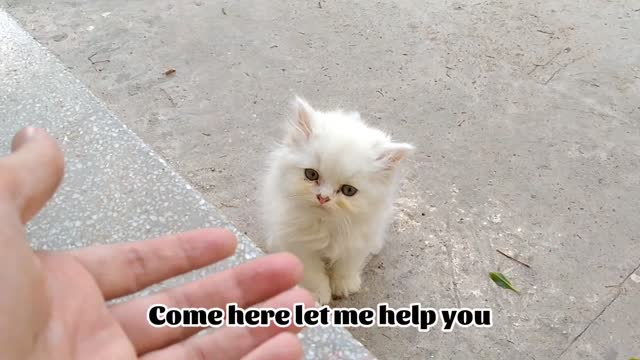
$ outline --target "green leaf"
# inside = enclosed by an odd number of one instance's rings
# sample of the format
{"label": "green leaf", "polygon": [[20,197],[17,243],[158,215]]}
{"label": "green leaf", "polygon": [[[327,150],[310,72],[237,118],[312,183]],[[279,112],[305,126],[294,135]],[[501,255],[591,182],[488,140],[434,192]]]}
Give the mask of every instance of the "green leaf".
{"label": "green leaf", "polygon": [[633,357],[633,358],[628,359],[630,360],[640,360],[640,359]]}
{"label": "green leaf", "polygon": [[511,283],[503,274],[495,272],[490,272],[489,275],[492,280],[499,286],[503,288],[511,290],[519,294],[519,291],[513,287]]}

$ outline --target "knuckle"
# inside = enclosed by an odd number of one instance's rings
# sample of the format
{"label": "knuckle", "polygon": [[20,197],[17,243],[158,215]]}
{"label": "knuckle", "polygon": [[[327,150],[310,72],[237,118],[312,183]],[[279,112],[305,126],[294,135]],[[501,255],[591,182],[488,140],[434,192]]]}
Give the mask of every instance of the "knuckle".
{"label": "knuckle", "polygon": [[193,245],[193,243],[184,240],[179,234],[177,243],[179,244],[178,247],[179,251],[178,252],[179,255],[176,257],[176,261],[180,261],[183,268],[186,269],[195,269],[198,265],[197,258],[199,254],[200,249]]}
{"label": "knuckle", "polygon": [[140,249],[136,246],[132,246],[127,250],[126,255],[126,262],[127,266],[132,274],[131,278],[130,293],[140,290],[149,269],[148,261]]}

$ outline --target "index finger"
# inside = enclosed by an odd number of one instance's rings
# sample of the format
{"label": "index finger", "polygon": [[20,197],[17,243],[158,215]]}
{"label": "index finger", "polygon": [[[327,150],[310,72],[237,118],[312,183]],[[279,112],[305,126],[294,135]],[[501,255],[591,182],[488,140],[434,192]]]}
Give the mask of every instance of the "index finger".
{"label": "index finger", "polygon": [[236,246],[235,236],[226,229],[200,229],[150,240],[110,245],[99,245],[76,250],[66,251],[61,254],[71,255],[89,271],[96,281],[106,300],[134,293],[156,283],[221,260],[233,254]]}

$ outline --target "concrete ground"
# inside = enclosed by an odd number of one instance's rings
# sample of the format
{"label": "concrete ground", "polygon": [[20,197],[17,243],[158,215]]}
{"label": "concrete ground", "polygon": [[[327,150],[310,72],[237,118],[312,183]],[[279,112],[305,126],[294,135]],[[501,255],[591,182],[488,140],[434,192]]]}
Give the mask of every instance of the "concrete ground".
{"label": "concrete ground", "polygon": [[[382,301],[398,308],[414,301],[432,307],[490,307],[495,311],[492,329],[460,328],[450,333],[377,327],[352,329],[352,333],[380,359],[626,359],[640,356],[640,222],[637,215],[640,199],[640,1],[533,0],[459,1],[399,1],[387,2],[331,0],[309,1],[134,1],[114,0],[74,1],[0,0],[31,34],[52,51],[137,134],[194,185],[238,227],[260,244],[262,239],[255,199],[265,157],[277,137],[286,104],[297,92],[319,108],[342,107],[361,111],[371,122],[391,131],[398,139],[416,144],[419,150],[410,161],[386,249],[366,267],[364,291],[335,305],[372,306]],[[520,296],[497,287],[487,277],[489,271],[502,271],[523,292]],[[530,265],[525,267],[498,253],[498,249]],[[165,77],[168,68],[177,72]]]}
{"label": "concrete ground", "polygon": [[[58,250],[100,244],[109,244],[151,238],[196,228],[225,227],[236,234],[238,241],[235,253],[224,261],[181,275],[147,288],[127,297],[113,300],[119,302],[204,278],[214,272],[221,271],[263,255],[254,242],[227,221],[216,208],[209,203],[162,159],[116,117],[53,55],[39,44],[5,12],[0,8],[0,111],[0,148],[9,149],[13,135],[25,126],[44,127],[60,144],[65,155],[65,174],[62,184],[51,201],[28,225],[27,236],[31,246],[37,249]],[[304,360],[320,360],[338,358],[344,360],[365,360],[374,358],[346,329],[337,327],[308,327],[299,334],[305,353]]]}

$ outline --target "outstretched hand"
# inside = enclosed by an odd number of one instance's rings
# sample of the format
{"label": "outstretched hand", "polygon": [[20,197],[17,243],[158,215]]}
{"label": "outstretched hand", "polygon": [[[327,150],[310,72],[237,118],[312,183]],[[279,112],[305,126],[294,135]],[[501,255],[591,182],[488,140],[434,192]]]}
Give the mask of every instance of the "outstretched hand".
{"label": "outstretched hand", "polygon": [[0,320],[0,359],[199,359],[297,359],[302,357],[301,346],[295,334],[301,329],[292,327],[285,329],[274,326],[266,328],[221,328],[204,336],[192,336],[202,328],[172,327],[154,328],[147,323],[146,316],[149,305],[160,303],[169,307],[224,308],[227,303],[236,302],[241,307],[292,308],[294,303],[304,302],[307,307],[313,306],[313,299],[305,290],[295,287],[302,277],[302,266],[296,258],[287,254],[269,255],[183,286],[107,307],[106,301],[132,293],[169,278],[221,260],[235,253],[236,240],[232,234],[223,229],[204,229],[147,241],[54,252],[33,252],[25,236],[25,225],[49,200],[61,182],[64,165],[63,156],[56,142],[41,129],[24,129],[14,138],[11,155],[0,158]]}

